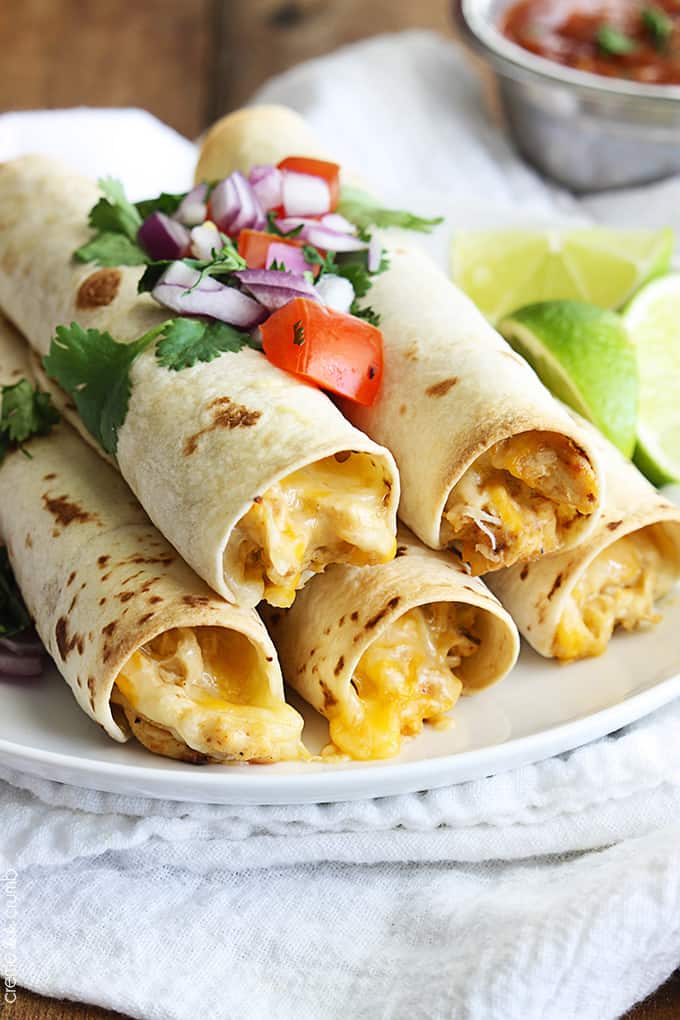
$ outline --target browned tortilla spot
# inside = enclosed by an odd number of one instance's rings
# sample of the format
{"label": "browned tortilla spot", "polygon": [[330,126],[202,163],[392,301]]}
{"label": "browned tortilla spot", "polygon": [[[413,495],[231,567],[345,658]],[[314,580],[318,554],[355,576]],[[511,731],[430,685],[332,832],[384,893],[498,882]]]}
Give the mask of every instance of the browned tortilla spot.
{"label": "browned tortilla spot", "polygon": [[343,626],[345,622],[346,618],[344,614],[339,620],[338,626]]}
{"label": "browned tortilla spot", "polygon": [[406,404],[402,404],[399,409],[399,413],[401,416],[405,415],[405,414],[407,410],[407,406]]}
{"label": "browned tortilla spot", "polygon": [[407,555],[407,546],[398,546],[396,550],[395,558],[398,558],[402,556]]}
{"label": "browned tortilla spot", "polygon": [[619,521],[614,521],[610,522],[606,525],[609,531],[613,531],[619,528],[623,522],[622,520],[617,520]]}
{"label": "browned tortilla spot", "polygon": [[110,555],[100,555],[97,560],[97,563],[100,568],[104,568],[107,564],[110,558]]}
{"label": "browned tortilla spot", "polygon": [[550,600],[560,587],[563,581],[563,574],[559,573],[556,578],[547,596],[547,599]]}
{"label": "browned tortilla spot", "polygon": [[99,605],[102,606],[106,603],[107,599],[106,596],[102,596],[99,600]]}
{"label": "browned tortilla spot", "polygon": [[69,587],[72,584],[75,579],[76,575],[76,571],[72,571],[67,580],[67,585],[65,586]]}
{"label": "browned tortilla spot", "polygon": [[325,682],[322,680],[319,682],[324,701],[324,707],[328,709],[336,705],[337,704],[337,700],[333,693]]}
{"label": "browned tortilla spot", "polygon": [[163,601],[163,597],[156,595],[150,596],[149,603],[150,604],[154,605]]}
{"label": "browned tortilla spot", "polygon": [[57,523],[65,527],[74,522],[81,523],[85,523],[98,520],[97,516],[84,510],[65,495],[51,499],[46,492],[42,497],[45,508],[54,516]]}
{"label": "browned tortilla spot", "polygon": [[344,667],[344,657],[345,656],[341,655],[338,660],[334,669],[334,675],[337,677]]}
{"label": "browned tortilla spot", "polygon": [[210,596],[194,595],[190,594],[183,596],[182,601],[187,605],[193,607],[210,605]]}
{"label": "browned tortilla spot", "polygon": [[153,618],[154,614],[153,612],[148,612],[140,617],[137,624],[142,625],[149,621],[149,620]]}
{"label": "browned tortilla spot", "polygon": [[208,409],[214,409],[212,422],[188,438],[185,443],[184,450],[184,456],[190,456],[196,451],[199,439],[204,435],[222,428],[231,429],[250,427],[256,424],[262,415],[262,411],[252,411],[243,406],[232,401],[229,396],[217,397],[208,405]]}
{"label": "browned tortilla spot", "polygon": [[129,591],[125,592],[122,592],[114,596],[119,599],[121,603],[127,602],[134,597],[134,592]]}
{"label": "browned tortilla spot", "polygon": [[114,268],[102,268],[91,274],[84,280],[79,289],[76,300],[76,307],[80,309],[88,309],[107,306],[114,300],[118,293],[122,277],[120,271]]}
{"label": "browned tortilla spot", "polygon": [[106,625],[102,629],[102,633],[108,637],[111,637],[117,626],[117,620],[112,620]]}
{"label": "browned tortilla spot", "polygon": [[400,596],[396,596],[389,600],[385,607],[369,620],[368,620],[364,626],[366,630],[373,629],[386,614],[397,607],[401,600]]}
{"label": "browned tortilla spot", "polygon": [[355,623],[358,619],[358,611],[355,611],[351,613],[350,619]]}
{"label": "browned tortilla spot", "polygon": [[520,573],[520,579],[525,581],[527,577],[529,572],[529,564],[525,564],[522,569]]}
{"label": "browned tortilla spot", "polygon": [[268,662],[272,662],[273,660],[273,656],[266,656],[266,661]]}
{"label": "browned tortilla spot", "polygon": [[453,386],[455,386],[458,381],[458,377],[450,377],[428,387],[425,392],[427,396],[437,397],[441,397],[447,394]]}
{"label": "browned tortilla spot", "polygon": [[55,638],[61,659],[65,661],[72,650],[76,647],[78,651],[82,656],[84,649],[84,640],[81,634],[75,634],[69,638],[68,627],[68,619],[62,616],[58,619],[55,629]]}
{"label": "browned tortilla spot", "polygon": [[411,344],[404,353],[404,358],[409,361],[416,362],[418,361],[418,344]]}
{"label": "browned tortilla spot", "polygon": [[57,475],[54,473],[49,473],[44,476],[43,480],[46,481],[50,481],[56,479]]}
{"label": "browned tortilla spot", "polygon": [[32,537],[29,532],[28,534],[27,532],[25,539],[25,544],[26,548],[32,548],[33,546],[33,542]]}

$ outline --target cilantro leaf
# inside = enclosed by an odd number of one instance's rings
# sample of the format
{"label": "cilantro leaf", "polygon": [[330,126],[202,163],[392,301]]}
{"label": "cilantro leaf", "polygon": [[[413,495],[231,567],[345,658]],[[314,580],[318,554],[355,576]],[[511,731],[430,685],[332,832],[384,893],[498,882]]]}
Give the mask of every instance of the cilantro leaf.
{"label": "cilantro leaf", "polygon": [[267,233],[273,234],[277,236],[288,238],[294,238],[298,237],[304,228],[304,224],[300,224],[288,231],[281,230],[277,223],[277,214],[272,209],[266,212],[267,228]]}
{"label": "cilantro leaf", "polygon": [[596,41],[599,47],[606,53],[610,55],[616,56],[629,54],[636,49],[636,43],[632,38],[611,25],[603,23],[599,28],[596,34]]}
{"label": "cilantro leaf", "polygon": [[135,206],[130,203],[126,196],[121,182],[113,178],[103,178],[98,180],[99,187],[104,196],[98,201],[89,214],[89,222],[91,227],[99,231],[109,231],[123,233],[132,240],[136,240],[138,230],[142,223],[142,218]]}
{"label": "cilantro leaf", "polygon": [[0,547],[0,638],[10,637],[28,628],[31,624],[31,620],[15,581],[9,560],[6,547]]}
{"label": "cilantro leaf", "polygon": [[48,354],[43,360],[45,370],[72,398],[85,426],[107,453],[115,456],[119,429],[126,417],[131,392],[130,369],[136,359],[166,327],[165,322],[131,343],[118,343],[109,333],[93,329],[85,330],[74,322],[69,327],[58,326]]}
{"label": "cilantro leaf", "polygon": [[649,6],[642,11],[642,19],[644,27],[651,36],[656,48],[662,50],[664,49],[672,34],[673,30],[673,21],[664,10],[657,7]]}
{"label": "cilantro leaf", "polygon": [[337,212],[344,216],[359,228],[364,229],[372,225],[380,227],[400,227],[405,229],[427,233],[443,221],[443,217],[428,219],[417,216],[407,211],[385,208],[376,203],[372,196],[360,189],[352,187],[344,186],[341,191]]}
{"label": "cilantro leaf", "polygon": [[104,231],[97,234],[88,242],[75,251],[74,257],[80,261],[96,263],[101,266],[120,266],[125,265],[132,266],[145,264],[148,260],[148,256],[139,245],[129,239],[125,234]]}
{"label": "cilantro leaf", "polygon": [[[230,239],[221,234],[223,245],[221,249],[213,253],[214,257],[211,261],[205,261],[189,258],[182,259],[184,264],[198,271],[201,275],[194,286],[198,285],[205,276],[225,276],[237,270],[245,269],[248,265]],[[150,263],[138,282],[138,292],[141,293],[153,290],[166,268],[171,264],[171,260],[158,260]]]}
{"label": "cilantro leaf", "polygon": [[363,319],[378,328],[382,317],[370,306],[360,307],[356,299],[355,298],[350,308],[350,314],[358,318]]}
{"label": "cilantro leaf", "polygon": [[21,379],[15,384],[3,387],[0,391],[0,464],[11,448],[18,447],[28,456],[28,452],[23,449],[23,444],[34,435],[47,435],[60,416],[52,404],[50,394],[35,389],[27,379]]}
{"label": "cilantro leaf", "polygon": [[319,265],[321,268],[321,273],[336,273],[335,261],[336,255],[331,251],[327,252],[325,257],[321,255],[317,248],[312,245],[304,244],[302,250],[306,262],[311,265]]}
{"label": "cilantro leaf", "polygon": [[387,253],[383,251],[378,269],[371,273],[368,269],[368,253],[364,250],[354,252],[342,253],[337,256],[337,264],[332,271],[338,275],[343,276],[351,282],[355,293],[355,298],[365,297],[372,285],[372,277],[386,271],[389,267],[389,261]]}
{"label": "cilantro leaf", "polygon": [[176,212],[187,193],[175,194],[162,192],[159,196],[135,203],[135,207],[140,216],[142,221],[154,212],[162,212],[167,215],[171,216]]}
{"label": "cilantro leaf", "polygon": [[163,339],[157,344],[156,357],[162,366],[174,371],[178,371],[194,365],[198,362],[210,362],[225,352],[236,352],[247,346],[254,346],[249,334],[241,332],[234,327],[219,321],[208,322],[197,319],[179,317],[172,321],[165,330]]}

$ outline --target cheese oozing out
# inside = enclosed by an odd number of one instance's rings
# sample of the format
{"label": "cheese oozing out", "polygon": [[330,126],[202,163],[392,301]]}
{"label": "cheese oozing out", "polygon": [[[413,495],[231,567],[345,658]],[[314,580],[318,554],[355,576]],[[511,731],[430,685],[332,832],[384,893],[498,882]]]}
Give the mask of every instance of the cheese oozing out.
{"label": "cheese oozing out", "polygon": [[300,740],[303,721],[297,712],[271,692],[260,651],[242,633],[218,627],[180,627],[165,632],[135,651],[118,674],[111,699],[122,707],[134,734],[153,751],[191,760],[240,761],[269,762],[298,759],[306,755]]}
{"label": "cheese oozing out", "polygon": [[391,757],[399,753],[402,735],[413,735],[419,733],[425,721],[436,723],[455,705],[464,687],[464,663],[478,651],[481,642],[477,608],[443,602],[410,609],[389,625],[364,652],[354,672],[348,697],[341,700],[327,697],[326,708],[331,739],[336,748],[356,759],[368,760]]}
{"label": "cheese oozing out", "polygon": [[659,527],[653,525],[623,537],[606,548],[595,557],[570,593],[556,631],[553,647],[553,656],[564,661],[599,655],[605,652],[616,627],[631,631],[646,623],[657,623],[661,616],[655,609],[655,602],[669,591],[678,576],[678,569],[669,551],[664,552],[663,534]]}
{"label": "cheese oozing out", "polygon": [[257,602],[263,597],[271,606],[288,607],[294,602],[296,592],[313,575],[333,563],[347,563],[359,566],[388,562],[395,555],[396,545],[390,510],[391,482],[378,460],[369,454],[346,451],[305,466],[272,486],[257,500],[239,523],[229,548],[235,550],[236,563],[225,563],[225,573],[234,584],[239,601]]}
{"label": "cheese oozing out", "polygon": [[596,475],[585,453],[569,438],[557,433],[532,431],[498,442],[475,461],[452,490],[444,511],[441,535],[442,545],[455,547],[472,574],[477,575],[509,566],[519,561],[528,561],[560,548],[573,525],[594,512],[598,499],[598,487]]}

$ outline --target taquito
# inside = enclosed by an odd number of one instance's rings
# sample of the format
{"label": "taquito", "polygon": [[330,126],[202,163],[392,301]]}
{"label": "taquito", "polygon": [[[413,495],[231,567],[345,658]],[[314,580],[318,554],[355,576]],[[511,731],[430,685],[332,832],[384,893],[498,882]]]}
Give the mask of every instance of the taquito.
{"label": "taquito", "polygon": [[[303,719],[284,700],[282,678],[275,649],[256,610],[235,607],[211,592],[153,526],[118,474],[91,450],[67,424],[62,422],[47,436],[30,440],[26,449],[10,452],[0,467],[0,529],[18,585],[41,638],[83,711],[118,742],[133,734],[152,752],[191,762],[253,761],[266,762],[299,758],[304,753],[300,740]],[[9,386],[28,376],[27,348],[4,319],[0,319],[0,385]]]}
{"label": "taquito", "polygon": [[513,617],[525,639],[542,655],[567,661],[604,653],[616,628],[632,630],[660,619],[656,604],[680,577],[680,508],[665,499],[615,447],[591,426],[581,422],[605,470],[605,500],[596,530],[577,548],[531,563],[501,571],[491,577],[488,582]]}
{"label": "taquito", "polygon": [[[600,494],[599,468],[587,437],[561,408],[525,361],[519,357],[424,252],[398,246],[388,249],[390,268],[374,278],[365,300],[379,316],[384,340],[384,373],[381,395],[370,408],[341,401],[342,412],[360,429],[393,451],[402,480],[401,518],[422,541],[432,548],[454,547],[471,573],[482,574],[583,542],[596,523]],[[280,107],[253,107],[225,117],[208,132],[199,158],[196,179],[221,177],[237,170],[247,173],[253,164],[275,163],[289,155],[319,155],[306,124],[291,111]]]}
{"label": "taquito", "polygon": [[[244,348],[175,372],[161,365],[150,348],[136,360],[131,370],[131,393],[127,415],[118,432],[117,466],[156,526],[200,576],[219,594],[252,607],[263,597],[276,605],[288,605],[307,578],[331,562],[376,563],[392,557],[400,484],[392,455],[351,425],[325,394],[273,366],[259,351]],[[108,331],[117,341],[132,341],[168,319],[168,313],[147,294],[136,293],[141,267],[96,268],[74,260],[73,254],[88,238],[88,212],[98,198],[97,186],[52,160],[31,155],[0,165],[0,306],[40,356],[47,354],[57,325],[78,322],[82,327]],[[52,385],[51,394],[66,416],[88,441],[93,442],[70,401]]]}
{"label": "taquito", "polygon": [[397,557],[390,563],[360,569],[337,564],[309,583],[290,610],[269,609],[264,616],[279,652],[286,681],[329,720],[330,737],[336,748],[356,759],[385,758],[399,753],[402,735],[418,734],[425,721],[438,722],[454,706],[461,694],[471,694],[500,680],[515,664],[520,642],[513,620],[480,579],[470,577],[452,557],[426,548],[404,527],[398,533]]}

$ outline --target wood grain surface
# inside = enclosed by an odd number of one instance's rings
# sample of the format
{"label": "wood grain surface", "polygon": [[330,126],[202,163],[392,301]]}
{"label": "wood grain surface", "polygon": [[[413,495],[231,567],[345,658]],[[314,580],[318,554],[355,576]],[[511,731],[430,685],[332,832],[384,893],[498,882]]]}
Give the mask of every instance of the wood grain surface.
{"label": "wood grain surface", "polygon": [[[415,27],[432,28],[450,35],[448,0],[282,0],[14,0],[0,2],[0,48],[3,72],[0,76],[0,110],[73,106],[141,106],[192,138],[217,117],[243,102],[267,77],[294,64],[372,34]],[[19,988],[15,1004],[0,1006],[0,1013],[10,1020],[105,1020],[119,1015],[95,1007],[47,999]],[[679,970],[655,995],[628,1014],[628,1020],[680,1020],[680,974]]]}

